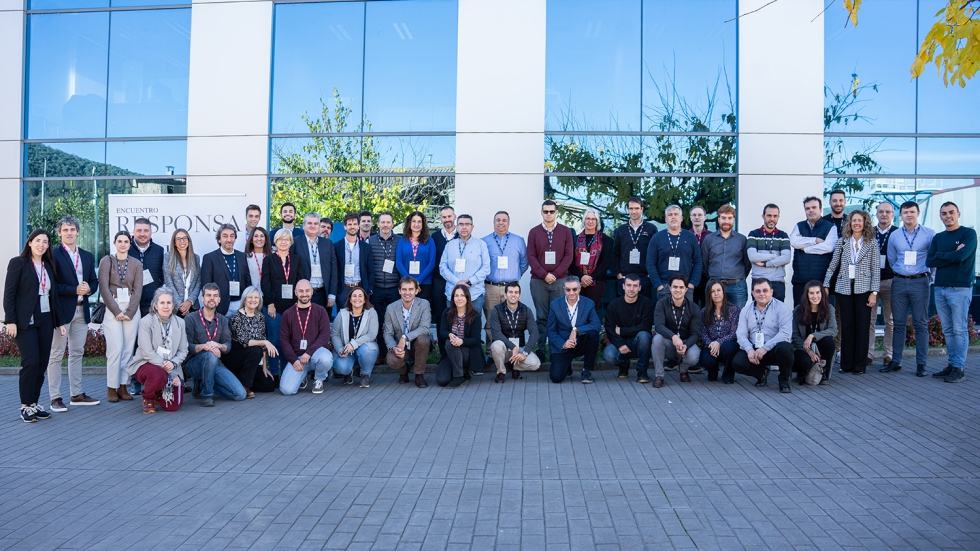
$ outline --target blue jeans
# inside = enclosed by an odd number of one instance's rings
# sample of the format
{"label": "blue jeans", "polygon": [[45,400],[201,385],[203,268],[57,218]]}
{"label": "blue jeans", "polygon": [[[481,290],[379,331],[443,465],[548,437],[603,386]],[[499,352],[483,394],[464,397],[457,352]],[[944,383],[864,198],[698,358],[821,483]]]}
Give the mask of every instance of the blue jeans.
{"label": "blue jeans", "polygon": [[286,363],[281,353],[280,344],[280,327],[282,316],[282,312],[277,312],[275,319],[265,313],[266,339],[276,348],[279,353],[277,358],[268,358],[268,370],[275,376],[279,376],[286,365]]}
{"label": "blue jeans", "polygon": [[950,365],[956,368],[964,369],[967,349],[969,343],[968,326],[968,314],[971,301],[972,289],[968,287],[938,287],[934,288],[936,306],[946,339],[946,345]]}
{"label": "blue jeans", "polygon": [[360,345],[356,348],[353,353],[345,357],[341,357],[338,353],[333,362],[333,368],[336,373],[342,375],[351,375],[355,362],[361,367],[361,376],[370,376],[376,360],[379,355],[379,348],[376,342],[371,342]]}
{"label": "blue jeans", "polygon": [[616,346],[611,343],[607,344],[603,352],[603,358],[606,363],[615,364],[620,367],[624,365],[628,365],[629,358],[638,358],[638,362],[636,366],[637,375],[646,374],[648,370],[651,354],[652,334],[647,331],[641,331],[634,338],[626,339],[626,345],[630,350],[629,354],[624,357]]}
{"label": "blue jeans", "polygon": [[233,373],[220,363],[220,359],[210,352],[204,351],[194,355],[191,359],[186,362],[183,367],[186,377],[201,380],[201,397],[212,397],[216,394],[238,401],[246,399],[246,392],[244,387]]}
{"label": "blue jeans", "polygon": [[740,281],[740,282],[728,285],[725,286],[726,293],[729,303],[735,304],[740,310],[744,307],[748,299],[748,294],[745,281]]}
{"label": "blue jeans", "polygon": [[298,371],[291,365],[285,368],[280,379],[280,391],[285,395],[292,395],[297,393],[301,384],[306,378],[308,373],[313,369],[315,380],[324,381],[327,377],[333,365],[333,356],[330,351],[325,348],[319,348],[311,357],[308,363],[304,365],[302,371]]}

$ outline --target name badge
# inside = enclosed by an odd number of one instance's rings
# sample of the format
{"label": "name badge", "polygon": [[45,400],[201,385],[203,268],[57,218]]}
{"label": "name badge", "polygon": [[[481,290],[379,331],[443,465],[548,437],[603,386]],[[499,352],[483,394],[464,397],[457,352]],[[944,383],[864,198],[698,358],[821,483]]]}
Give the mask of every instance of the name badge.
{"label": "name badge", "polygon": [[149,269],[144,269],[142,274],[143,284],[144,286],[154,282],[154,280],[151,274]]}
{"label": "name badge", "polygon": [[236,281],[229,281],[229,296],[236,297],[240,295],[240,282]]}
{"label": "name badge", "polygon": [[128,288],[117,288],[117,295],[116,299],[118,303],[128,303],[130,300],[130,294]]}
{"label": "name badge", "polygon": [[321,264],[312,264],[311,267],[311,278],[322,279]]}
{"label": "name badge", "polygon": [[389,273],[389,274],[393,273],[395,265],[394,261],[393,261],[389,259],[385,259],[383,265],[383,272],[385,273]]}
{"label": "name badge", "polygon": [[456,273],[460,273],[465,272],[466,266],[466,260],[461,258],[462,259],[456,259],[455,262],[455,271]]}
{"label": "name badge", "polygon": [[420,261],[409,261],[409,275],[416,275],[420,274]]}
{"label": "name badge", "polygon": [[518,347],[520,346],[520,339],[518,338],[509,338],[509,340],[512,344],[513,346]]}
{"label": "name badge", "polygon": [[880,267],[883,268],[886,266],[887,259],[886,255],[882,254],[881,256],[880,254]]}
{"label": "name badge", "polygon": [[355,277],[355,266],[352,264],[345,264],[344,277],[347,278],[351,278]]}
{"label": "name badge", "polygon": [[676,271],[680,269],[680,257],[673,256],[668,258],[668,270],[672,271]]}
{"label": "name badge", "polygon": [[171,350],[162,346],[161,346],[157,348],[156,353],[160,356],[165,358],[169,358],[170,353],[171,355]]}
{"label": "name badge", "polygon": [[49,295],[39,295],[40,301],[40,309],[41,313],[45,313],[50,312],[50,308]]}
{"label": "name badge", "polygon": [[579,264],[582,265],[587,265],[589,262],[591,258],[591,254],[588,252],[581,252],[580,255],[580,260]]}
{"label": "name badge", "polygon": [[763,332],[755,332],[753,335],[753,345],[756,349],[764,347],[765,342],[765,338]]}
{"label": "name badge", "polygon": [[557,263],[556,258],[556,251],[545,251],[545,265],[554,265]]}
{"label": "name badge", "polygon": [[281,287],[281,293],[282,299],[293,299],[293,285],[289,284],[283,284]]}
{"label": "name badge", "polygon": [[917,251],[906,251],[904,254],[904,265],[909,266],[915,266],[917,259]]}
{"label": "name badge", "polygon": [[308,343],[306,339],[301,339],[299,346],[300,350],[306,350]]}
{"label": "name badge", "polygon": [[635,248],[630,251],[629,256],[629,264],[640,264],[640,251]]}
{"label": "name badge", "polygon": [[851,263],[848,267],[848,275],[849,279],[853,279],[852,280],[856,278],[856,266],[852,264]]}
{"label": "name badge", "polygon": [[509,257],[501,255],[497,257],[497,269],[502,270],[507,270],[509,267]]}

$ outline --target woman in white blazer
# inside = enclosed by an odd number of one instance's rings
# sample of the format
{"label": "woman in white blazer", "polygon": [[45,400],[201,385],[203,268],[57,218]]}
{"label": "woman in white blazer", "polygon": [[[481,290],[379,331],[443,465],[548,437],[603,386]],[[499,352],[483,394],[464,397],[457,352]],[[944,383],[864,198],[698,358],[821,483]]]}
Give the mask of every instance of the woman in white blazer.
{"label": "woman in white blazer", "polygon": [[344,384],[353,384],[352,372],[356,361],[360,371],[360,388],[369,388],[371,373],[379,354],[379,348],[376,341],[379,328],[378,316],[368,299],[365,290],[358,287],[351,291],[344,306],[340,311],[332,324],[331,337],[334,349],[335,357],[333,368],[336,373],[344,376]]}

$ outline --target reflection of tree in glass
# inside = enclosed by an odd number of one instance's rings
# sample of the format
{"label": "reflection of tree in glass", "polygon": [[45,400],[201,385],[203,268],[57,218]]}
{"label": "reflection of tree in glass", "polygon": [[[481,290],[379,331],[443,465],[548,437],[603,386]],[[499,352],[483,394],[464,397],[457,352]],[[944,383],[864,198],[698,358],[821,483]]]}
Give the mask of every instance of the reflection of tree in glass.
{"label": "reflection of tree in glass", "polygon": [[[379,140],[371,136],[333,136],[328,134],[372,131],[367,119],[348,131],[348,119],[353,111],[344,105],[338,90],[334,89],[334,112],[322,100],[320,117],[313,118],[304,113],[303,120],[311,134],[322,134],[309,138],[297,152],[279,143],[274,144],[272,153],[277,164],[279,173],[303,175],[273,181],[271,188],[271,203],[275,206],[288,201],[296,205],[298,213],[313,212],[338,220],[351,211],[368,210],[372,212],[390,211],[396,220],[402,220],[412,211],[426,207],[429,203],[442,204],[447,195],[447,177],[361,177],[356,174],[403,173],[411,170],[403,168],[386,168],[382,166],[382,154],[378,151]],[[417,160],[427,158],[427,152],[418,144],[409,144],[399,155],[405,162],[410,154],[416,159],[414,163],[402,162],[403,166],[423,166]],[[273,208],[271,215],[273,225],[280,223],[277,208]],[[317,174],[351,174],[351,176],[305,176]],[[394,155],[392,162],[397,165],[398,155]]]}
{"label": "reflection of tree in glass", "polygon": [[[724,136],[686,135],[627,136],[546,136],[546,147],[549,153],[546,169],[552,172],[606,173],[625,174],[642,172],[681,174],[677,176],[632,177],[626,176],[559,176],[546,179],[545,195],[558,200],[565,217],[578,218],[588,205],[597,208],[606,221],[625,221],[626,201],[635,194],[643,197],[646,203],[645,216],[663,222],[666,205],[678,204],[686,211],[694,205],[704,205],[709,213],[714,213],[718,207],[734,201],[735,177],[699,176],[697,174],[734,174],[736,170],[736,117],[727,78],[722,69],[712,89],[708,91],[704,109],[695,107],[678,94],[675,75],[668,73],[662,86],[651,76],[661,105],[644,107],[644,116],[655,131],[667,133],[733,133]],[[722,76],[725,76],[729,102],[717,128],[710,128]],[[572,123],[573,115],[566,112],[564,128],[583,127]]]}
{"label": "reflection of tree in glass", "polygon": [[[869,89],[878,93],[877,83],[861,84],[857,74],[852,74],[852,80],[849,86],[843,86],[839,92],[832,92],[830,85],[825,85],[824,96],[833,98],[832,103],[824,108],[824,132],[840,131],[851,122],[861,120],[868,121],[873,120],[861,113],[864,104],[871,100],[860,97]],[[873,174],[882,172],[880,164],[874,159],[874,155],[881,150],[882,140],[869,144],[862,143],[858,150],[850,150],[842,137],[825,137],[825,174]],[[832,180],[825,179],[825,195],[836,189],[844,190],[849,198],[864,191],[864,183],[857,177],[840,177]],[[863,201],[865,207],[870,207],[871,199],[866,197]]]}

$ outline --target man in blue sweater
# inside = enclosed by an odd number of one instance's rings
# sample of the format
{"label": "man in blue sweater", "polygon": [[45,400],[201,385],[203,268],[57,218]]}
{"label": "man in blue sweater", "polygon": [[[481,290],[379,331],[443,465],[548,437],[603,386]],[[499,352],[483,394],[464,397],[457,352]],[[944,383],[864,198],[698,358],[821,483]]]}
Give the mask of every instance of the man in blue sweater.
{"label": "man in blue sweater", "polygon": [[978,242],[976,230],[959,225],[960,211],[954,202],[946,202],[940,206],[940,217],[947,231],[935,235],[927,254],[926,266],[936,269],[934,294],[936,306],[946,339],[949,364],[944,370],[932,376],[944,378],[945,382],[956,383],[965,381],[965,364],[968,342],[968,317],[973,285],[975,280],[976,258]]}

